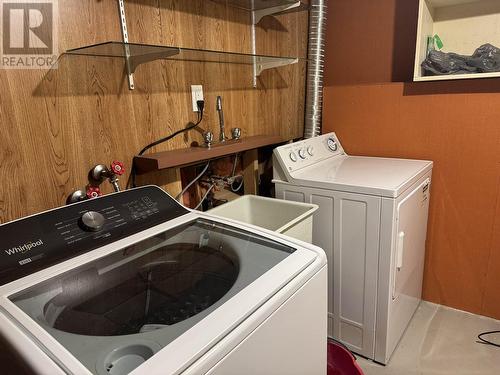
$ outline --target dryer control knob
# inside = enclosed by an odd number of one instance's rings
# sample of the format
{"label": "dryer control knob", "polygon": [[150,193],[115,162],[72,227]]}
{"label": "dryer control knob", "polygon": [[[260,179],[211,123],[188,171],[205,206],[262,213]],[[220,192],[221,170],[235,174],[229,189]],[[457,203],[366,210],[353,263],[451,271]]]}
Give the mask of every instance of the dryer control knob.
{"label": "dryer control knob", "polygon": [[301,159],[306,159],[307,155],[306,153],[306,149],[300,149],[299,151],[299,155]]}
{"label": "dryer control knob", "polygon": [[314,154],[314,150],[313,146],[309,146],[307,149],[308,154],[311,156],[315,155]]}
{"label": "dryer control knob", "polygon": [[297,158],[296,154],[292,151],[291,153],[290,151],[289,157],[292,162],[297,162]]}
{"label": "dryer control knob", "polygon": [[80,227],[85,231],[92,232],[97,232],[103,228],[106,220],[104,216],[97,212],[93,211],[89,211],[84,214],[80,217],[79,223]]}
{"label": "dryer control knob", "polygon": [[332,152],[336,152],[338,149],[338,145],[336,141],[333,137],[329,138],[328,137],[327,144],[329,148]]}

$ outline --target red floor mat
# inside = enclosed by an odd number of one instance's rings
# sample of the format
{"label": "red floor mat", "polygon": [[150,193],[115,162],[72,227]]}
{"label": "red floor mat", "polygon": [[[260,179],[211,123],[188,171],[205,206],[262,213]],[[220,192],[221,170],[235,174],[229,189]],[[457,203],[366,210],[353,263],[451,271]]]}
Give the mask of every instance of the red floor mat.
{"label": "red floor mat", "polygon": [[328,342],[328,368],[327,375],[365,375],[361,369],[358,365],[350,352],[341,346],[332,342]]}

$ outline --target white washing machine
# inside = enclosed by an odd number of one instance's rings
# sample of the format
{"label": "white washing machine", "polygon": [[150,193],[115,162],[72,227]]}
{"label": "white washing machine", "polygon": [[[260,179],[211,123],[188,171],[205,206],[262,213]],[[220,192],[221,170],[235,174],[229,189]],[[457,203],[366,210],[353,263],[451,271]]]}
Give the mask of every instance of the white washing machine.
{"label": "white washing machine", "polygon": [[313,243],[326,250],[329,264],[329,336],[341,341],[353,351],[383,364],[387,363],[417,307],[421,299],[431,178],[433,163],[426,161],[350,156],[345,153],[335,134],[333,133],[280,147],[274,151],[274,178],[277,198],[317,204],[319,208],[313,219]]}
{"label": "white washing machine", "polygon": [[121,375],[126,374],[317,374],[326,375],[327,285],[326,256],[321,249],[265,230],[185,209],[158,187],[143,187],[57,209],[0,226],[0,338],[5,343],[2,349],[2,373],[75,374]]}

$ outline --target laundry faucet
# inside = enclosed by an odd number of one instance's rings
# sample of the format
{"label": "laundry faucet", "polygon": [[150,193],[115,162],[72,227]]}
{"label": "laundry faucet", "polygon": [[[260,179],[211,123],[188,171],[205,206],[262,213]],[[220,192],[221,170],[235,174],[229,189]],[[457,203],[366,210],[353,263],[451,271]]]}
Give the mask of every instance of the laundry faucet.
{"label": "laundry faucet", "polygon": [[216,108],[219,114],[219,118],[220,132],[219,140],[220,142],[224,142],[226,141],[225,130],[224,115],[222,105],[222,97],[218,95],[216,103]]}

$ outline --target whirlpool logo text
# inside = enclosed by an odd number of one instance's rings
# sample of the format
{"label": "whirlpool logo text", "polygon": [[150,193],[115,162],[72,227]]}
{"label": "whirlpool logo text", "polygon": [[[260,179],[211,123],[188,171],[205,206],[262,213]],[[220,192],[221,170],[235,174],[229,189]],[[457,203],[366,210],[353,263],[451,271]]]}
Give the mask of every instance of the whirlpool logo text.
{"label": "whirlpool logo text", "polygon": [[4,250],[6,254],[10,256],[13,255],[20,253],[24,254],[25,253],[31,250],[32,248],[43,245],[43,243],[42,239],[39,239],[39,240],[27,243],[24,244],[17,247],[13,247],[9,249],[5,250]]}

